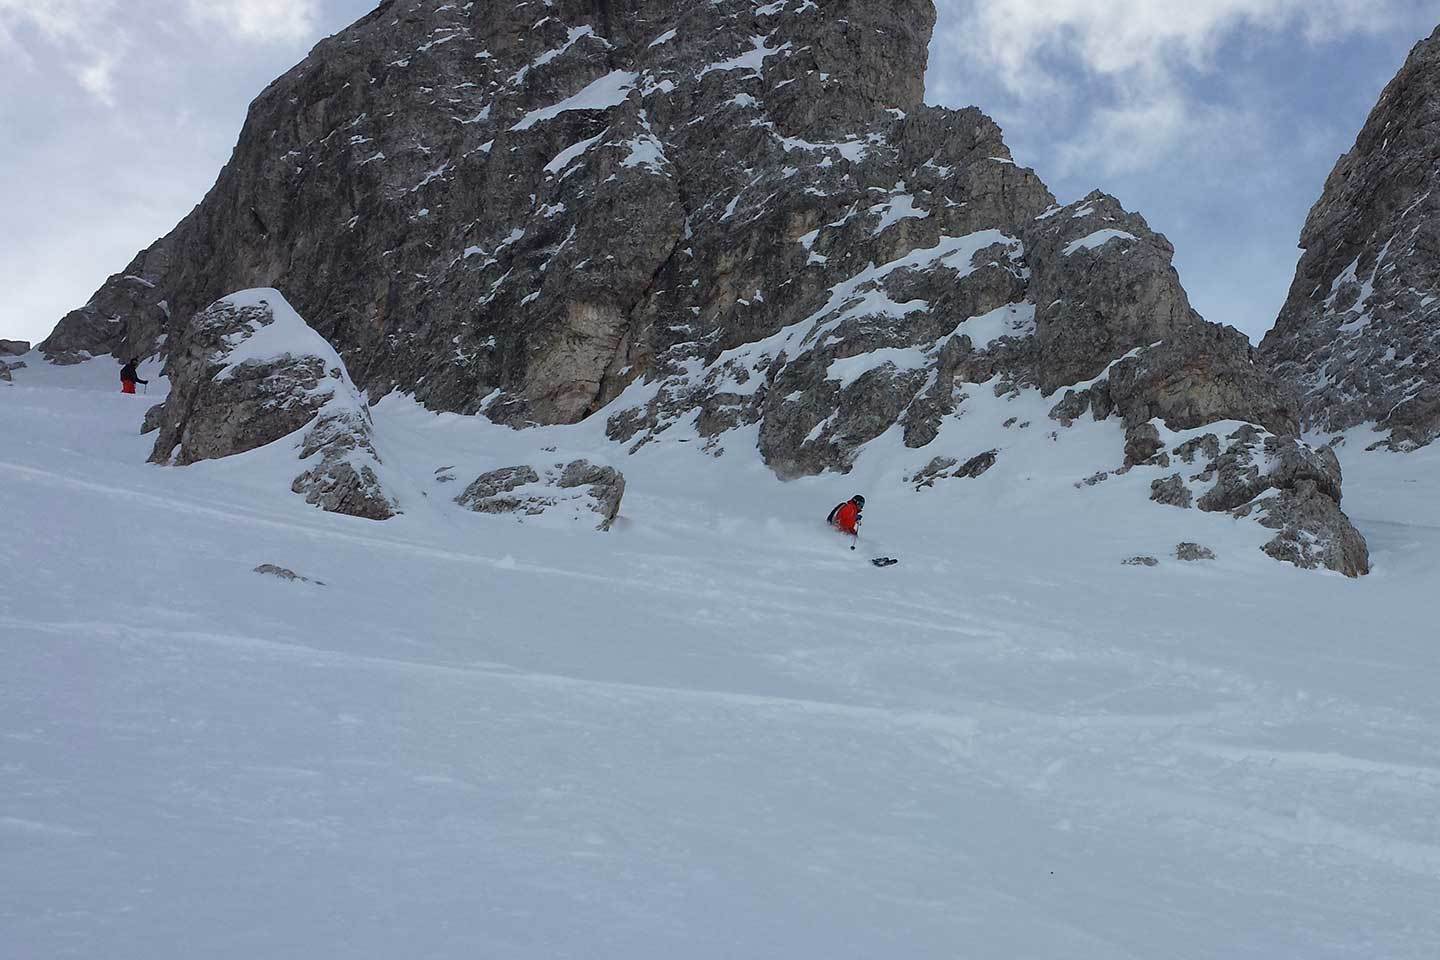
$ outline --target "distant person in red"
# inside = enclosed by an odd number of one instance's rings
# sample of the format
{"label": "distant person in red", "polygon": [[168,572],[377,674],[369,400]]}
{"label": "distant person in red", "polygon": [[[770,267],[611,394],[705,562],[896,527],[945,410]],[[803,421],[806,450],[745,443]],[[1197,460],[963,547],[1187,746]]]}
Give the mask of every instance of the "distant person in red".
{"label": "distant person in red", "polygon": [[837,530],[854,538],[858,538],[859,527],[862,521],[862,513],[865,503],[865,498],[859,494],[849,500],[836,506],[830,513],[827,519],[828,523]]}
{"label": "distant person in red", "polygon": [[120,375],[123,394],[134,394],[136,383],[148,385],[148,381],[144,380],[139,377],[137,368],[138,364],[138,359],[130,359],[122,368]]}

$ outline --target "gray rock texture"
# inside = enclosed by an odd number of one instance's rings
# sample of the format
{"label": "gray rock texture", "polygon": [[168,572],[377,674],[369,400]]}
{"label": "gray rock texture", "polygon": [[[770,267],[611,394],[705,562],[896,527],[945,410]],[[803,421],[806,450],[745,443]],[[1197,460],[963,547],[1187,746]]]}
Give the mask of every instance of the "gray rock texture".
{"label": "gray rock texture", "polygon": [[1192,562],[1217,559],[1215,553],[1210,549],[1202,545],[1191,542],[1183,542],[1176,545],[1175,555],[1176,559],[1187,562]]}
{"label": "gray rock texture", "polygon": [[0,339],[0,356],[21,356],[31,351],[31,345],[28,341]]}
{"label": "gray rock texture", "polygon": [[1152,482],[1152,501],[1186,507],[1192,503],[1204,512],[1227,512],[1238,518],[1254,517],[1265,527],[1281,531],[1264,549],[1270,555],[1309,569],[1324,567],[1355,578],[1369,573],[1369,556],[1366,541],[1341,510],[1342,478],[1341,466],[1331,447],[1312,448],[1293,437],[1275,435],[1256,425],[1244,425],[1223,439],[1210,432],[1191,438],[1169,452],[1174,460],[1186,465],[1186,472]]}
{"label": "gray rock texture", "polygon": [[1299,245],[1305,250],[1279,321],[1261,345],[1262,356],[1280,376],[1299,386],[1304,424],[1315,431],[1336,432],[1369,422],[1389,431],[1388,446],[1403,451],[1426,445],[1440,435],[1440,31],[1415,48],[1372,112],[1353,149],[1338,161],[1304,227]]}
{"label": "gray rock texture", "polygon": [[1153,481],[1151,491],[1151,501],[1184,509],[1190,508],[1193,500],[1193,495],[1179,474],[1175,474],[1167,478]]}
{"label": "gray rock texture", "polygon": [[274,564],[266,563],[254,568],[253,572],[265,576],[269,576],[289,582],[313,583],[320,586],[326,586],[324,582],[302,576],[289,569]]}
{"label": "gray rock texture", "polygon": [[147,412],[144,429],[159,431],[150,458],[153,463],[184,465],[243,453],[305,431],[297,445],[299,459],[309,468],[294,480],[292,489],[323,510],[381,521],[394,515],[397,508],[378,478],[379,458],[373,446],[369,411],[333,351],[309,328],[276,290],[257,290],[219,300],[195,316],[172,345],[166,369],[172,389],[165,403]]}
{"label": "gray rock texture", "polygon": [[24,368],[28,365],[22,361],[6,361],[0,360],[0,381],[9,382],[13,382],[12,372]]}
{"label": "gray rock texture", "polygon": [[146,412],[142,421],[141,434],[146,435],[160,429],[164,422],[166,407],[166,403],[162,402],[150,407]]}
{"label": "gray rock texture", "polygon": [[1000,451],[996,449],[973,456],[962,464],[957,459],[945,457],[936,457],[924,468],[908,479],[917,490],[933,486],[940,479],[964,478],[975,479],[989,471],[998,460]]}
{"label": "gray rock texture", "polygon": [[556,465],[541,473],[531,466],[520,465],[487,472],[471,483],[454,501],[462,506],[478,513],[537,515],[561,508],[598,514],[600,519],[597,529],[605,531],[610,529],[618,514],[625,489],[625,476],[612,467],[595,465],[584,459]]}
{"label": "gray rock texture", "polygon": [[[541,4],[460,4],[435,0],[390,0],[329,40],[255,99],[233,157],[201,205],[59,325],[41,348],[59,362],[99,353],[144,355],[182,350],[193,314],[230,289],[278,286],[316,326],[371,398],[402,388],[433,409],[478,414],[515,427],[605,417],[608,436],[632,450],[683,424],[716,456],[743,442],[784,479],[850,469],[862,446],[896,428],[908,449],[930,448],[977,390],[1056,393],[1056,419],[1119,416],[1127,430],[1127,463],[1163,462],[1152,420],[1183,430],[1228,418],[1292,436],[1298,413],[1236,331],[1207,323],[1189,306],[1165,238],[1101,192],[1062,207],[1034,172],[1016,165],[997,125],[979,111],[924,106],[924,73],[936,11],[931,1],[555,0]],[[162,438],[199,453],[216,427],[200,419],[189,447],[162,431]],[[934,456],[962,461],[975,451],[935,449]]]}

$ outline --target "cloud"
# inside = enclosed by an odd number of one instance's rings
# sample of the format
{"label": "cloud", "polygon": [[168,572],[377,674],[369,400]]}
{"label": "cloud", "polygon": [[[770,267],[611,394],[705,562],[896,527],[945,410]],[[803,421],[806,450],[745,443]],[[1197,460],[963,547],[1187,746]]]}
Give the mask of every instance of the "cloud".
{"label": "cloud", "polygon": [[114,73],[119,57],[112,52],[98,52],[90,62],[79,66],[76,72],[77,80],[84,89],[107,107],[115,105],[114,82]]}
{"label": "cloud", "polygon": [[247,41],[263,43],[292,43],[313,37],[316,28],[317,0],[187,0],[187,14],[197,25],[219,27],[235,37]]}
{"label": "cloud", "polygon": [[1379,33],[1391,27],[1406,0],[1150,0],[1146,2],[1096,3],[1091,0],[1010,0],[1002,4],[971,0],[941,0],[947,14],[946,41],[993,66],[1001,82],[1017,94],[1053,87],[1054,78],[1042,68],[1046,53],[1079,62],[1091,74],[1108,77],[1127,75],[1164,80],[1184,69],[1208,69],[1221,45],[1241,31],[1277,32],[1299,26],[1311,42],[1359,32]]}
{"label": "cloud", "polygon": [[[162,52],[150,37],[156,31],[173,32],[173,5],[166,0],[0,0],[0,81],[15,73],[45,73],[57,68],[99,103],[109,108],[116,103],[127,73],[133,74],[152,65],[131,63],[128,58],[135,49],[146,48],[163,58],[176,56],[176,46],[207,40],[222,45],[233,42],[255,45],[291,45],[313,39],[317,29],[318,0],[184,0],[182,26],[197,36],[178,36],[169,51]],[[141,23],[153,26],[142,33],[132,25]]]}
{"label": "cloud", "polygon": [[85,90],[107,106],[114,103],[114,70],[128,44],[127,34],[119,26],[110,23],[117,6],[117,0],[0,0],[0,49],[5,50],[12,69],[34,72],[56,57],[66,72]]}
{"label": "cloud", "polygon": [[[1318,43],[1355,35],[1377,35],[1393,29],[1413,7],[1413,0],[1153,0],[1101,3],[1090,0],[1010,0],[1002,4],[978,0],[940,0],[942,16],[937,38],[937,64],[963,62],[968,78],[980,77],[1003,100],[1024,104],[1028,120],[1065,131],[1056,153],[1067,169],[1083,163],[1099,173],[1122,174],[1154,165],[1176,151],[1238,134],[1254,122],[1243,102],[1219,100],[1216,84],[1196,84],[1196,78],[1212,76],[1229,45],[1274,40],[1283,35]],[[942,75],[935,89],[942,98],[952,99],[956,80]]]}

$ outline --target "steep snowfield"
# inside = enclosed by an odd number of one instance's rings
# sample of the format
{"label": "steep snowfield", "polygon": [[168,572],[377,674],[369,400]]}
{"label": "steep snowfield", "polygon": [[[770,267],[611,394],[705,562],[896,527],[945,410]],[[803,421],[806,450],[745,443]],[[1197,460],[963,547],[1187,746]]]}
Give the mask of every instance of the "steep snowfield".
{"label": "steep snowfield", "polygon": [[[30,364],[0,398],[0,955],[19,958],[738,958],[1433,958],[1440,954],[1440,641],[1440,452],[1399,457],[1347,451],[1346,506],[1370,540],[1377,572],[1360,582],[1284,567],[1258,551],[1268,533],[1254,524],[1144,503],[1155,469],[1076,489],[1075,481],[1118,465],[1119,426],[1086,422],[1056,434],[1039,398],[977,398],[937,447],[961,459],[1001,446],[994,470],[917,492],[900,480],[930,459],[886,436],[869,447],[853,475],[780,484],[736,443],[717,461],[676,427],[631,458],[603,440],[601,423],[520,433],[387,399],[374,410],[378,447],[401,476],[404,515],[383,524],[320,513],[289,492],[290,442],[185,469],[148,466],[137,426],[150,398],[114,394],[115,368],[99,360],[73,369]],[[620,520],[609,535],[559,517],[527,522],[465,513],[449,501],[481,470],[577,456],[617,465],[630,481]],[[857,491],[869,498],[863,550],[853,554],[819,523],[831,505]],[[1169,558],[1178,540],[1200,540],[1220,559],[1188,565]],[[326,584],[287,583],[251,571],[272,562]],[[863,562],[881,552],[903,560],[886,571]],[[1120,565],[1141,552],[1161,558],[1156,568]]]}

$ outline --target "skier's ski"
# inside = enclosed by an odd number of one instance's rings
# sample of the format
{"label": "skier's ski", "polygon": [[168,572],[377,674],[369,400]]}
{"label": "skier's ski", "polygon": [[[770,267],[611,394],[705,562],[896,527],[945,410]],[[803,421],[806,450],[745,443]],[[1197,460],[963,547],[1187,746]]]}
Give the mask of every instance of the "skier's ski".
{"label": "skier's ski", "polygon": [[879,557],[871,560],[871,563],[877,567],[888,567],[898,564],[898,559],[886,557]]}

